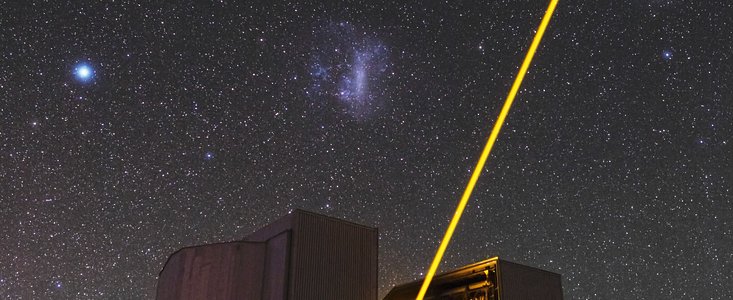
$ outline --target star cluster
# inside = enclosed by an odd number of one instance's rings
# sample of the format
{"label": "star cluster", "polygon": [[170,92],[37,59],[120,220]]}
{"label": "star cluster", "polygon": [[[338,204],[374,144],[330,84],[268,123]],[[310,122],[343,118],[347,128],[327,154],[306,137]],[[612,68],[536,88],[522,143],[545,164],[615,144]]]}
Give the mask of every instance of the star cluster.
{"label": "star cluster", "polygon": [[[181,247],[238,239],[298,207],[380,228],[380,296],[395,285],[423,277],[547,3],[542,1],[306,2],[198,1],[137,3],[126,0],[93,4],[25,1],[0,6],[0,228],[0,299],[153,299],[157,275],[169,255]],[[733,1],[561,1],[441,267],[443,271],[495,255],[562,274],[565,299],[733,299],[733,205],[733,45]]]}

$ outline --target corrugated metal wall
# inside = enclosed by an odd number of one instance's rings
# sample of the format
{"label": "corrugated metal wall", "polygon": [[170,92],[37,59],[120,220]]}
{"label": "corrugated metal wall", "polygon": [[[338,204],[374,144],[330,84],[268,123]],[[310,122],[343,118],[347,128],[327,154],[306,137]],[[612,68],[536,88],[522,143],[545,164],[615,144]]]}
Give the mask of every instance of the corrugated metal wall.
{"label": "corrugated metal wall", "polygon": [[230,299],[302,300],[377,300],[377,275],[378,233],[376,229],[304,211],[297,211],[257,231],[246,238],[247,242],[235,242],[184,248],[172,255],[159,276],[157,300]]}
{"label": "corrugated metal wall", "polygon": [[260,299],[266,248],[264,243],[236,242],[185,248],[172,255],[160,275],[158,282],[156,299],[161,300],[230,299]]}
{"label": "corrugated metal wall", "polygon": [[378,233],[376,229],[358,225],[331,218],[327,218],[305,212],[296,215],[291,263],[291,288],[289,300],[310,300],[337,299],[362,300],[375,300],[377,296],[377,284]]}
{"label": "corrugated metal wall", "polygon": [[290,231],[285,231],[267,241],[267,253],[263,277],[264,277],[262,296],[262,300],[285,300],[287,295],[287,286],[289,263]]}
{"label": "corrugated metal wall", "polygon": [[549,300],[562,300],[563,296],[560,275],[555,273],[550,272],[506,261],[500,260],[498,268],[500,284],[500,300],[534,300],[538,299]]}

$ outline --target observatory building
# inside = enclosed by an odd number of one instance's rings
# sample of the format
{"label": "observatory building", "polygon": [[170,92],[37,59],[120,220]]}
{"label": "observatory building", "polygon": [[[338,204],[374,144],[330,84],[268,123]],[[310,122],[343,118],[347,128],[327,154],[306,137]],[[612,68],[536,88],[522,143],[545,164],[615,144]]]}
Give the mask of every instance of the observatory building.
{"label": "observatory building", "polygon": [[170,256],[159,276],[156,300],[249,299],[278,300],[293,299],[334,299],[373,300],[377,299],[378,264],[377,259],[378,233],[376,229],[321,215],[300,210],[295,211],[251,234],[242,241],[183,248]]}
{"label": "observatory building", "polygon": [[[159,275],[156,300],[240,299],[287,300],[376,300],[378,296],[378,234],[377,229],[301,210],[296,211],[256,231],[240,241],[188,247],[179,250],[171,255]],[[425,299],[439,300],[516,300],[535,299],[562,300],[561,275],[493,258],[436,276]],[[420,287],[421,280],[394,287],[384,300],[414,299]]]}
{"label": "observatory building", "polygon": [[[497,257],[478,262],[435,276],[425,296],[425,300],[535,300],[539,299],[548,300],[562,300],[561,276],[558,274],[502,260]],[[414,300],[419,292],[423,279],[413,282],[397,286],[388,293],[384,300]]]}

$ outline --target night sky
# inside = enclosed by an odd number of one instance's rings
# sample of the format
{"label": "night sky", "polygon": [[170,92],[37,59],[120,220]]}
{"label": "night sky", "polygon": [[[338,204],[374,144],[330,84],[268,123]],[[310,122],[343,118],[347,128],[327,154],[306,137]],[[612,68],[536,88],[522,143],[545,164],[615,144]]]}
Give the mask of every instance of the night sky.
{"label": "night sky", "polygon": [[[0,8],[0,299],[153,299],[157,276],[169,254],[185,246],[235,240],[299,207],[375,227],[380,231],[380,296],[395,285],[420,278],[427,269],[545,9],[547,1],[404,2],[378,3],[372,1],[292,3],[263,1],[154,1],[138,3],[125,0],[83,4],[79,1],[11,1]],[[733,299],[733,1],[561,1],[440,269],[444,271],[493,256],[562,274],[565,299]]]}

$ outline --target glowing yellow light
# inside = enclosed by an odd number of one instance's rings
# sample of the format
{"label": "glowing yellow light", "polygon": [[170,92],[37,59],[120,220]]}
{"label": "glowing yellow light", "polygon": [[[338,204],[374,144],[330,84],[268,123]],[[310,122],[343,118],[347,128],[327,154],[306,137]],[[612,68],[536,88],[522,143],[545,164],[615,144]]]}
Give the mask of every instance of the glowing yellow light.
{"label": "glowing yellow light", "polygon": [[518,73],[492,130],[489,138],[484,148],[455,212],[442,241],[438,249],[416,299],[417,300],[423,300],[430,284],[436,272],[438,267],[462,214],[494,144],[517,93],[543,35],[556,7],[558,0],[551,0]]}

